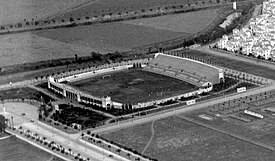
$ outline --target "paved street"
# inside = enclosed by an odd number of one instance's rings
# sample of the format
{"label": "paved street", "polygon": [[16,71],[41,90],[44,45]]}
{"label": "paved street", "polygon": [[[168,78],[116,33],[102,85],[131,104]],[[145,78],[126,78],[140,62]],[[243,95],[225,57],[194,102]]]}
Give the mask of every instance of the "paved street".
{"label": "paved street", "polygon": [[[92,161],[127,161],[129,160],[118,155],[96,146],[87,143],[80,140],[80,134],[68,134],[62,131],[56,129],[46,124],[42,123],[38,121],[37,112],[37,107],[32,106],[28,104],[20,103],[5,103],[0,109],[0,114],[3,114],[3,107],[5,107],[6,113],[5,113],[7,118],[13,117],[15,127],[23,126],[25,130],[26,129],[30,129],[33,133],[37,133],[41,136],[45,136],[50,140],[54,141],[57,143],[62,145],[63,147],[70,148],[76,153],[82,154],[82,156],[89,157]],[[109,155],[114,155],[111,159]],[[25,116],[22,116],[22,113],[25,113]],[[32,119],[35,122],[31,122]]]}

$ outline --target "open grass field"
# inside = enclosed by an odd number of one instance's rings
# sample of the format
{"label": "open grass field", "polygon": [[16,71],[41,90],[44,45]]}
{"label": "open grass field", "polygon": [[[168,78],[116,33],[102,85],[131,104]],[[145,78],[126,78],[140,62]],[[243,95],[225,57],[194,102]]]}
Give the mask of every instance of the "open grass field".
{"label": "open grass field", "polygon": [[161,30],[148,27],[138,26],[123,23],[115,22],[113,23],[108,23],[85,26],[70,28],[55,29],[51,30],[35,32],[35,34],[44,37],[54,40],[56,40],[77,46],[84,46],[89,47],[92,51],[104,53],[119,51],[127,51],[135,47],[143,46],[149,44],[167,40],[172,39],[179,37],[184,37],[190,35],[183,32],[176,32],[165,30]]}
{"label": "open grass field", "polygon": [[[273,136],[275,135],[275,117],[273,112],[264,111],[264,109],[271,107],[275,107],[275,102],[270,103],[256,107],[254,106],[249,106],[249,110],[262,114],[265,118],[261,119],[244,114],[242,111],[238,112],[236,115],[240,116],[243,118],[247,118],[251,120],[251,122],[246,122],[236,118],[230,117],[223,117],[223,118],[215,116],[214,113],[209,112],[208,109],[199,110],[191,112],[183,115],[186,117],[191,118],[197,122],[202,123],[215,129],[220,130],[226,133],[242,137],[247,139],[252,142],[256,142],[262,145],[270,147],[274,149],[275,147],[275,140]],[[274,150],[272,154],[275,154]],[[205,117],[200,117],[204,115]]]}
{"label": "open grass field", "polygon": [[3,140],[0,140],[0,160],[3,161],[63,161],[63,160],[54,156],[37,148],[30,144],[19,139],[14,136],[13,136]]}
{"label": "open grass field", "polygon": [[272,160],[275,156],[274,152],[244,141],[232,137],[190,122],[189,122],[178,117],[172,117],[164,119],[158,120],[143,125],[139,125],[108,133],[109,134],[102,134],[103,137],[107,139],[136,150],[141,153],[161,161],[191,161],[202,161],[200,160],[209,161],[230,161],[234,160],[249,161],[267,161]]}
{"label": "open grass field", "polygon": [[92,0],[46,0],[48,1],[40,0],[1,0],[0,5],[0,25],[7,24],[15,23],[19,22],[23,22],[24,20],[25,19],[29,21],[33,19],[38,19],[45,18],[54,14],[61,13],[66,11],[71,8],[79,5],[84,3],[88,1],[94,1]]}
{"label": "open grass field", "polygon": [[[76,82],[69,84],[89,93],[96,96],[111,96],[112,100],[123,103],[129,103],[134,104],[134,103],[150,101],[177,95],[186,93],[195,89],[195,86],[179,80],[165,76],[136,69],[127,70],[110,73]],[[106,77],[103,79],[103,75],[110,75],[110,77]]]}
{"label": "open grass field", "polygon": [[197,33],[202,30],[206,27],[210,25],[215,18],[216,18],[218,9],[210,9],[206,10],[202,10],[194,12],[190,12],[181,14],[167,15],[158,17],[150,18],[139,19],[127,21],[122,22],[128,24],[147,27],[151,27],[157,29],[166,30],[176,32],[183,32],[193,34]]}
{"label": "open grass field", "polygon": [[63,42],[57,40],[49,39],[42,37],[29,33],[23,33],[21,34],[1,35],[0,38],[0,67],[18,64],[48,60],[60,58],[73,57],[76,53],[80,56],[87,56],[92,50],[88,47],[80,45],[76,46]]}

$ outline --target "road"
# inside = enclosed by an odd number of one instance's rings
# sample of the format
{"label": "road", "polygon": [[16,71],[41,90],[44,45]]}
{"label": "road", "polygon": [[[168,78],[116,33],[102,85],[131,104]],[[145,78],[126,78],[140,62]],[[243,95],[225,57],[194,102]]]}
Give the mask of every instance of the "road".
{"label": "road", "polygon": [[224,102],[225,101],[236,99],[247,96],[264,92],[272,90],[275,90],[275,83],[273,82],[271,86],[267,86],[259,88],[252,89],[243,93],[233,94],[226,97],[211,99],[213,100],[207,100],[203,102],[200,102],[196,104],[188,106],[183,106],[179,107],[176,109],[168,111],[163,111],[160,113],[151,114],[143,117],[134,118],[134,119],[128,120],[121,122],[116,123],[118,124],[112,125],[108,125],[97,128],[93,130],[90,130],[94,133],[103,133],[120,129],[139,124],[141,124],[168,117],[175,115],[179,115],[186,112],[193,110],[196,110],[204,108],[208,106]]}
{"label": "road", "polygon": [[[5,117],[9,118],[13,117],[14,122],[14,126],[17,127],[21,126],[25,129],[29,129],[31,132],[36,133],[43,137],[45,136],[48,140],[53,141],[61,145],[66,148],[71,148],[73,152],[82,154],[82,156],[87,157],[94,161],[128,161],[128,159],[122,157],[116,154],[94,145],[88,143],[81,140],[80,134],[68,134],[60,130],[54,128],[37,120],[38,119],[37,114],[37,108],[31,105],[22,103],[5,103],[3,107],[5,107]],[[1,106],[0,110],[0,114],[3,114],[3,109]],[[109,155],[113,155],[113,158],[108,157]],[[25,116],[21,115],[25,112]],[[34,122],[29,121],[34,119]]]}

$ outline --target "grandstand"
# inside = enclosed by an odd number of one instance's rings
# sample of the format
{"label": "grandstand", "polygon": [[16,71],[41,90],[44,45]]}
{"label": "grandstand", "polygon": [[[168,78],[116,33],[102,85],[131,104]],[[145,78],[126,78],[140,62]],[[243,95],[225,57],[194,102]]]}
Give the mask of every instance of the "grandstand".
{"label": "grandstand", "polygon": [[[68,99],[105,108],[108,109],[112,107],[117,108],[123,108],[126,104],[132,108],[141,108],[159,104],[173,100],[177,100],[194,96],[211,91],[214,84],[218,84],[224,80],[224,70],[195,60],[159,53],[157,53],[154,59],[148,60],[135,61],[126,63],[120,63],[107,65],[97,69],[83,70],[83,72],[61,77],[48,77],[48,88]],[[113,72],[122,72],[135,67],[144,72],[134,73],[140,76],[130,75],[126,73],[122,74],[115,74],[122,78],[118,78],[111,76]],[[148,72],[166,76],[168,77],[157,78],[157,76],[148,76]],[[142,80],[144,79],[148,81],[142,81],[134,85],[132,82],[136,80]],[[97,77],[104,78],[98,84],[99,79],[96,79]],[[173,81],[169,77],[179,80]],[[168,80],[168,82],[160,82],[163,80]],[[166,84],[167,89],[163,88]],[[110,83],[109,79],[113,79]],[[144,89],[144,86],[149,88]],[[163,97],[163,92],[166,93]],[[82,83],[81,80],[85,80]],[[147,82],[153,82],[150,84]],[[137,63],[141,65],[136,65]]]}
{"label": "grandstand", "polygon": [[164,75],[176,78],[187,82],[201,88],[208,88],[214,84],[218,84],[223,81],[224,81],[224,73],[223,69],[217,68],[217,67],[194,60],[186,58],[178,57],[176,56],[159,53],[157,53],[154,59],[149,62],[148,62],[147,66],[144,67],[144,70]]}

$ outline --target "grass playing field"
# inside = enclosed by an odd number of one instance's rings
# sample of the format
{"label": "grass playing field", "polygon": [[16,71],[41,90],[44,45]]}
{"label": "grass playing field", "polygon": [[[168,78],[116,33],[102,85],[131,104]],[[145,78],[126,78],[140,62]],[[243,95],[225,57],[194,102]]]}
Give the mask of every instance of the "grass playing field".
{"label": "grass playing field", "polygon": [[0,160],[3,161],[63,161],[63,160],[52,155],[37,148],[32,145],[17,138],[13,136],[12,137],[2,140],[0,140]]}
{"label": "grass playing field", "polygon": [[132,103],[132,104],[140,102],[144,102],[177,95],[187,93],[185,92],[193,91],[195,87],[192,85],[182,81],[176,79],[161,75],[140,70],[141,69],[132,69],[128,70],[121,71],[105,74],[106,75],[110,75],[110,77],[105,77],[103,80],[103,75],[71,83],[70,85],[74,86],[93,95],[98,96],[107,96],[105,95],[111,96],[112,100],[123,103]]}
{"label": "grass playing field", "polygon": [[125,146],[126,146],[146,155],[161,161],[202,161],[200,160],[209,161],[230,161],[234,160],[251,161],[267,161],[272,160],[275,156],[274,152],[244,141],[232,137],[190,122],[177,117],[169,117],[171,118],[162,119],[142,125],[138,125],[120,130],[111,132],[107,134],[102,134],[103,137]]}

